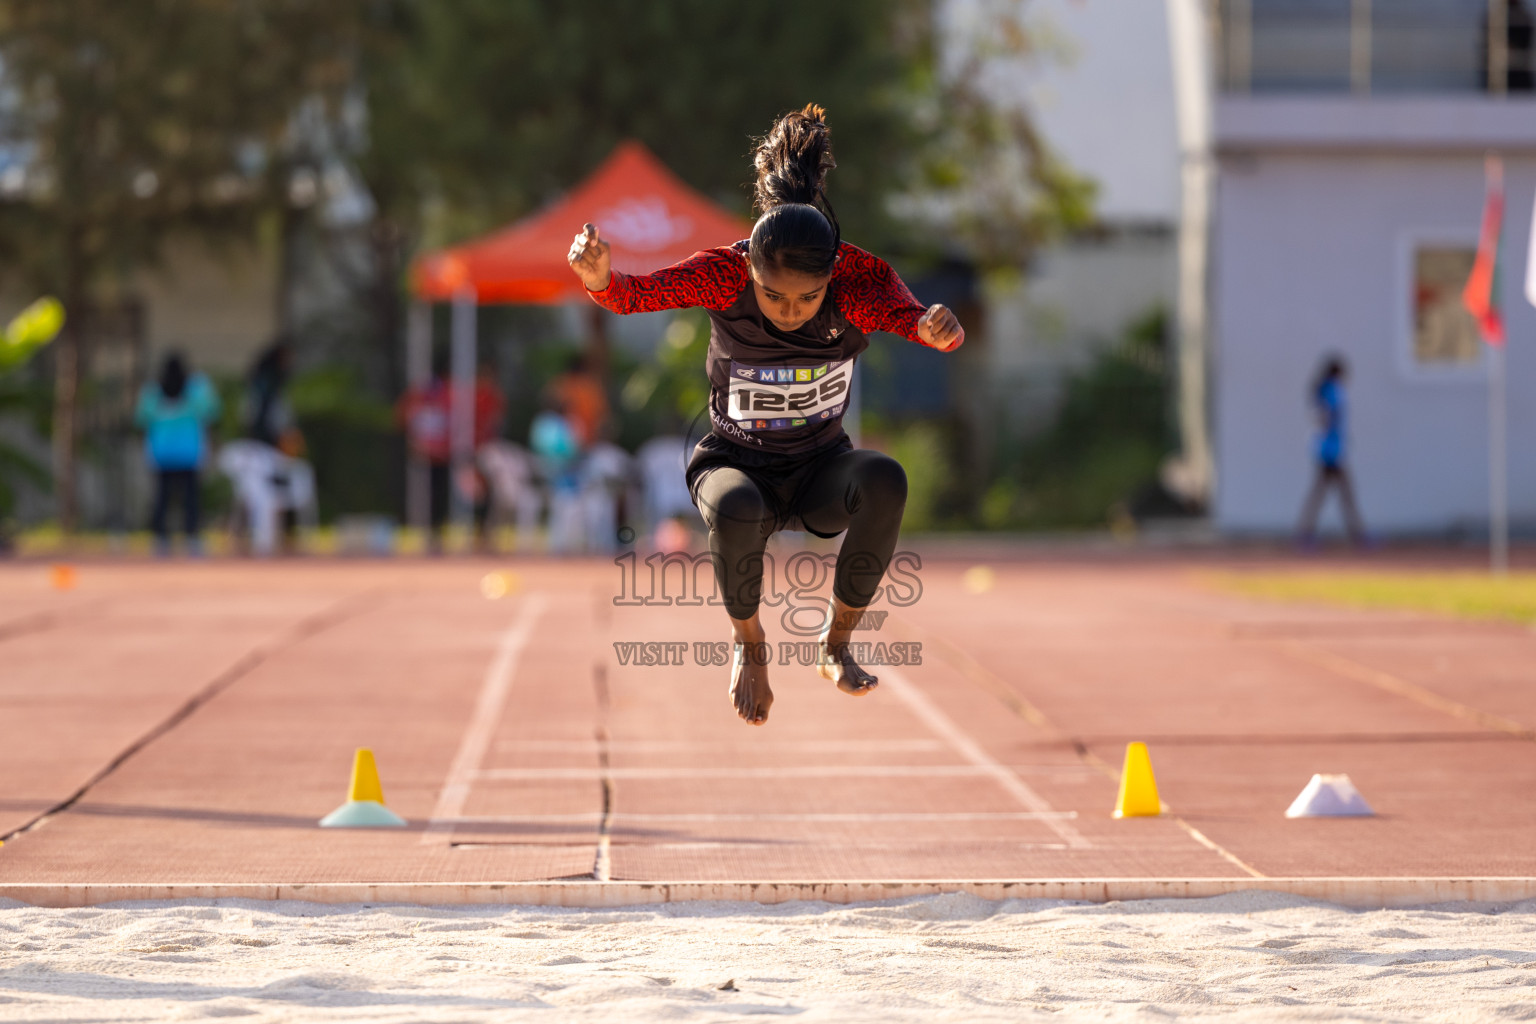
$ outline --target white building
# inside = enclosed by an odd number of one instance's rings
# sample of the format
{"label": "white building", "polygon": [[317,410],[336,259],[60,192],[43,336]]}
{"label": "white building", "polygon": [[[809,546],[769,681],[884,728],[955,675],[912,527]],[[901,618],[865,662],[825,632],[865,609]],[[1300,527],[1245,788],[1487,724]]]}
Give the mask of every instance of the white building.
{"label": "white building", "polygon": [[1228,533],[1276,533],[1292,529],[1312,473],[1309,384],[1324,354],[1339,353],[1349,362],[1349,460],[1367,527],[1387,535],[1485,531],[1489,512],[1488,356],[1459,300],[1475,251],[1483,203],[1485,154],[1502,154],[1507,191],[1501,300],[1508,329],[1510,510],[1515,525],[1536,526],[1536,315],[1521,296],[1536,180],[1536,96],[1530,92],[1530,23],[1517,0],[1174,0],[1207,14],[1215,92],[1208,126],[1214,170],[1208,266],[1209,426],[1214,467],[1213,518]]}
{"label": "white building", "polygon": [[[1121,339],[1129,324],[1157,308],[1172,309],[1177,277],[1175,237],[1179,211],[1179,158],[1175,124],[1173,80],[1164,5],[1153,0],[1031,0],[1024,13],[1043,55],[1008,68],[992,90],[999,101],[1023,101],[1043,139],[1068,166],[1097,185],[1095,228],[1037,252],[1026,275],[1010,287],[992,287],[985,298],[988,333],[987,374],[1001,400],[995,414],[1025,427],[1050,412],[1063,378]],[[951,18],[959,18],[977,0],[951,0]]]}

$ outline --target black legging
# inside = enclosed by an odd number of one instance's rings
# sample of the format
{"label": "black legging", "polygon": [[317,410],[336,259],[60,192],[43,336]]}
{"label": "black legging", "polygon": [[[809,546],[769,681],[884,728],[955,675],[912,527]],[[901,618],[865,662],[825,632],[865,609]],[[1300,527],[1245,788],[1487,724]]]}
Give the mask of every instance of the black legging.
{"label": "black legging", "polygon": [[[901,465],[889,456],[871,450],[853,449],[828,458],[806,482],[788,515],[814,534],[829,536],[848,531],[835,566],[833,595],[850,608],[862,609],[870,604],[894,552],[907,494],[907,480]],[[769,535],[786,527],[757,482],[742,470],[726,464],[707,470],[695,486],[698,505],[709,528],[710,548],[717,584],[732,619],[750,619],[757,611],[761,596],[763,555]]]}
{"label": "black legging", "polygon": [[163,544],[169,541],[168,513],[173,489],[180,490],[182,498],[182,528],[187,538],[196,538],[199,532],[199,475],[197,469],[161,469],[157,470],[151,522],[153,532]]}
{"label": "black legging", "polygon": [[1365,532],[1355,500],[1351,478],[1347,470],[1340,462],[1320,462],[1313,485],[1304,503],[1298,528],[1298,538],[1305,543],[1311,543],[1315,537],[1317,521],[1329,485],[1337,486],[1346,527],[1352,542],[1359,545],[1365,541]]}

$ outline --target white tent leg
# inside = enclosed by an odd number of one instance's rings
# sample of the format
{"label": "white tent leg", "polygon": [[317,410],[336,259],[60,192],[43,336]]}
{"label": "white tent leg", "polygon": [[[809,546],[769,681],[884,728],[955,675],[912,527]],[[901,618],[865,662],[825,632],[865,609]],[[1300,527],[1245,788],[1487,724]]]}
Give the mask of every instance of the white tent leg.
{"label": "white tent leg", "polygon": [[[406,338],[406,383],[409,388],[424,388],[431,379],[431,306],[417,300],[409,307]],[[429,468],[425,459],[408,449],[406,480],[406,520],[413,528],[425,530],[429,527],[430,513],[430,493]]]}
{"label": "white tent leg", "polygon": [[476,330],[477,298],[473,291],[466,289],[454,295],[452,308],[451,339],[452,396],[450,422],[450,444],[453,479],[451,504],[452,522],[461,529],[469,529],[473,520],[473,502],[459,485],[466,475],[473,471],[474,450],[474,399],[476,364]]}

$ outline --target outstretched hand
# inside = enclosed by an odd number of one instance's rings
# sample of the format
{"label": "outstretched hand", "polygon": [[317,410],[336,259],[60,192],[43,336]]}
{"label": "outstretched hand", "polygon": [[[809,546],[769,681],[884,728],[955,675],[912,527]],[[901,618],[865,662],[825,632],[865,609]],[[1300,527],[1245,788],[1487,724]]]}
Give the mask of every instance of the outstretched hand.
{"label": "outstretched hand", "polygon": [[609,285],[611,272],[610,242],[600,239],[598,227],[588,222],[581,233],[575,236],[568,254],[568,261],[574,271],[589,291],[605,291]]}
{"label": "outstretched hand", "polygon": [[941,304],[931,305],[918,323],[917,330],[919,337],[923,342],[940,351],[949,352],[960,346],[964,339],[964,332],[957,318],[949,308]]}

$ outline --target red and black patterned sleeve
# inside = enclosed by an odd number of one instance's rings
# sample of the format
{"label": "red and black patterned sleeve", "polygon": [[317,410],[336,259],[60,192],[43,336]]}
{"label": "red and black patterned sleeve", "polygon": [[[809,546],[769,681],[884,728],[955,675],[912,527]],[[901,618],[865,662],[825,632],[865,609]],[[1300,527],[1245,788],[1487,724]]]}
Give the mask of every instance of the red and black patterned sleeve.
{"label": "red and black patterned sleeve", "polygon": [[840,311],[861,332],[883,331],[903,336],[917,343],[927,345],[918,335],[917,324],[926,311],[891,267],[883,260],[851,244],[843,243],[833,279]]}
{"label": "red and black patterned sleeve", "polygon": [[749,281],[746,260],[732,248],[717,248],[701,251],[676,264],[645,275],[628,275],[613,271],[607,290],[587,293],[594,301],[613,312],[622,314],[694,307],[721,310],[729,308]]}

